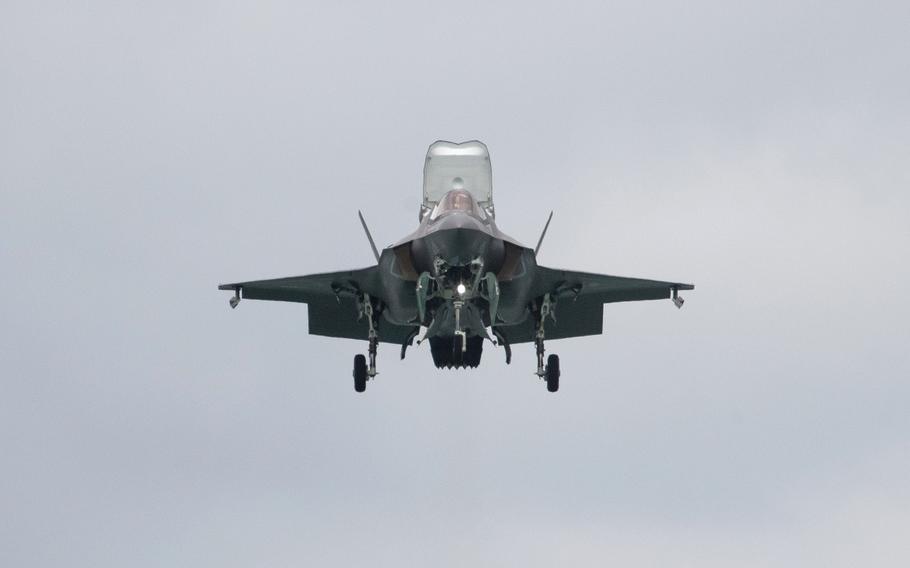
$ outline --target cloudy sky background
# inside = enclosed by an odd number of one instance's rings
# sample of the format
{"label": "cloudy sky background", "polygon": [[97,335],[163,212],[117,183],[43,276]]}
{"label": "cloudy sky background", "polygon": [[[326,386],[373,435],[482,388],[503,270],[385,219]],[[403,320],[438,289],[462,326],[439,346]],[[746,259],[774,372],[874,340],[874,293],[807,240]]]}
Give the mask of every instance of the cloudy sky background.
{"label": "cloudy sky background", "polygon": [[[577,565],[582,566],[906,566],[910,560],[910,355],[908,351],[910,221],[910,7],[903,2],[624,3],[309,3],[4,2],[0,8],[0,194],[0,564],[7,566]],[[608,305],[604,336],[548,343],[562,357],[562,389],[552,396],[534,376],[533,348],[518,346],[511,366],[489,345],[478,371],[437,372],[425,348],[412,349],[402,363],[392,345],[380,348],[380,375],[363,396],[352,392],[351,357],[366,345],[306,335],[305,305],[247,301],[233,312],[217,283],[367,266],[373,261],[355,214],[361,207],[378,241],[389,244],[416,226],[424,151],[432,141],[476,139],[491,147],[499,227],[533,245],[550,208],[557,211],[539,260],[548,266],[695,282],[681,312],[668,301]]]}

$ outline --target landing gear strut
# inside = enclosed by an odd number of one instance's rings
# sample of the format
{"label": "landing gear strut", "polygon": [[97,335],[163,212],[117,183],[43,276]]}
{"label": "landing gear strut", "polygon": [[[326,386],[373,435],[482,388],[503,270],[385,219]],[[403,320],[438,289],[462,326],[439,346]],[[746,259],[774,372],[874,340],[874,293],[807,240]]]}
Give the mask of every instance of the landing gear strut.
{"label": "landing gear strut", "polygon": [[453,301],[455,320],[455,326],[452,356],[452,360],[455,365],[459,366],[463,364],[465,354],[467,350],[467,337],[466,333],[461,327],[461,311],[464,305],[464,301]]}
{"label": "landing gear strut", "polygon": [[545,349],[544,345],[545,335],[545,322],[547,317],[552,317],[553,313],[553,306],[549,294],[545,294],[537,318],[537,329],[535,337],[535,343],[538,365],[536,373],[538,377],[545,379],[547,384],[547,390],[550,392],[557,392],[559,387],[560,368],[558,355],[552,354],[548,357],[546,365],[544,365],[544,359]]}
{"label": "landing gear strut", "polygon": [[376,315],[372,302],[368,294],[364,294],[363,297],[361,307],[362,316],[366,316],[368,324],[368,351],[369,363],[367,366],[367,359],[361,354],[355,355],[354,360],[354,369],[353,374],[356,392],[364,392],[366,388],[366,382],[373,379],[378,373],[376,369],[376,364],[377,350],[379,339],[377,328]]}

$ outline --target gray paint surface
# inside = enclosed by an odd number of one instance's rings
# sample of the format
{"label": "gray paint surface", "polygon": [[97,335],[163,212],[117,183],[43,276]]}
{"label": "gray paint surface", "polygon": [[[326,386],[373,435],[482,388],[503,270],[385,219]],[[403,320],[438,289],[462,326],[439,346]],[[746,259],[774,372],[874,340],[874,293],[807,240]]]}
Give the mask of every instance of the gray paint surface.
{"label": "gray paint surface", "polygon": [[[908,303],[910,92],[906,3],[705,3],[609,6],[602,3],[327,5],[286,3],[22,4],[0,6],[0,291],[0,564],[7,566],[297,566],[302,564],[583,565],[906,566],[910,511]],[[492,363],[472,372],[438,372],[426,355],[398,363],[395,348],[380,348],[381,374],[363,398],[351,392],[349,362],[364,345],[307,335],[305,306],[264,303],[231,309],[212,285],[223,279],[310,273],[372,263],[355,211],[362,208],[380,247],[416,225],[425,146],[439,139],[482,139],[492,150],[498,224],[522,242],[534,242],[551,208],[556,211],[540,262],[595,272],[685,278],[699,285],[680,312],[667,302],[607,305],[603,336],[549,344],[562,358],[563,380],[556,398],[535,382],[533,349],[516,349],[511,367]],[[348,231],[327,241],[324,228],[348,220]]]}

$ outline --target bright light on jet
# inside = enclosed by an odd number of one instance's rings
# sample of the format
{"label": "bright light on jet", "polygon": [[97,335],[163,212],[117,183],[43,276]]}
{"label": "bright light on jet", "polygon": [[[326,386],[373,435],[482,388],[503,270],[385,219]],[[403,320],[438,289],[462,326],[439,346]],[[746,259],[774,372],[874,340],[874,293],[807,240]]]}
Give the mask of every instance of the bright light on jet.
{"label": "bright light on jet", "polygon": [[458,294],[463,296],[466,291],[466,287],[463,283],[459,283],[456,289]]}

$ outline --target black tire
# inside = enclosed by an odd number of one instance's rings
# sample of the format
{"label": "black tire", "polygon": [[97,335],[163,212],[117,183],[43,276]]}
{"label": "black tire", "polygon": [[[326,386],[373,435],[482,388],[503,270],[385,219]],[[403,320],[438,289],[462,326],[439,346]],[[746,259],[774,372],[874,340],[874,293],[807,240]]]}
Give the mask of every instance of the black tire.
{"label": "black tire", "polygon": [[356,392],[364,392],[366,388],[367,374],[366,357],[362,354],[357,354],[354,358],[354,371],[353,369],[354,387]]}
{"label": "black tire", "polygon": [[547,390],[550,392],[557,392],[559,388],[560,368],[558,355],[552,354],[547,358],[546,375]]}

